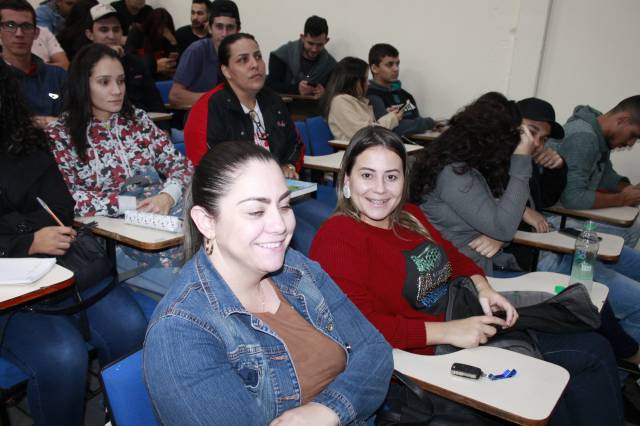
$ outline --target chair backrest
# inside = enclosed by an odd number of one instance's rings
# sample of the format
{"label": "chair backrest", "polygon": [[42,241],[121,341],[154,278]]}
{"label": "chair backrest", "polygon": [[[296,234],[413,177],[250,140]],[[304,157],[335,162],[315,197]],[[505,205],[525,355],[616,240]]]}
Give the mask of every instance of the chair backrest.
{"label": "chair backrest", "polygon": [[159,81],[156,81],[155,83],[165,105],[169,103],[169,93],[173,83],[173,80],[163,80]]}
{"label": "chair backrest", "polygon": [[334,139],[334,137],[329,127],[324,118],[320,116],[308,118],[307,117],[306,122],[311,148],[311,155],[315,156],[322,155],[326,155],[336,152],[329,144],[328,141]]}
{"label": "chair backrest", "polygon": [[301,139],[305,145],[305,155],[312,155],[308,132],[306,125],[304,121],[295,121],[295,125]]}
{"label": "chair backrest", "polygon": [[28,380],[28,375],[21,370],[11,362],[3,357],[0,357],[0,389],[3,390],[11,389],[17,385]]}
{"label": "chair backrest", "polygon": [[142,359],[142,351],[140,350],[105,367],[100,374],[107,400],[109,412],[114,424],[118,426],[153,426],[157,424],[151,403],[143,380]]}

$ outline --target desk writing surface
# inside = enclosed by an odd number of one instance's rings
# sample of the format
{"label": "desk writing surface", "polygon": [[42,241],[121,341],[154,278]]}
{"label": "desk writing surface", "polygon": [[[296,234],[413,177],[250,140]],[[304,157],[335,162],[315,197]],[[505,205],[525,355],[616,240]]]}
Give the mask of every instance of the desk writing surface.
{"label": "desk writing surface", "polygon": [[76,217],[75,222],[86,223],[96,221],[98,225],[92,231],[97,235],[108,238],[132,247],[150,251],[167,249],[182,244],[183,238],[183,234],[179,233],[174,233],[132,225],[125,223],[124,218],[115,218],[103,216],[96,216],[92,217]]}
{"label": "desk writing surface", "polygon": [[4,284],[0,285],[0,309],[5,309],[61,290],[71,286],[74,282],[73,273],[69,270],[59,265],[55,265],[47,274],[40,279],[30,284]]}
{"label": "desk writing surface", "polygon": [[[337,149],[345,150],[348,146],[349,145],[349,141],[339,140],[330,140],[329,143],[331,146]],[[408,144],[404,144],[405,149],[409,155],[410,154],[411,154],[424,149],[424,147],[419,145]]]}
{"label": "desk writing surface", "polygon": [[[499,292],[524,291],[540,291],[555,294],[555,290],[556,286],[568,286],[570,276],[568,275],[551,272],[546,272],[538,271],[511,278],[504,278],[486,277],[493,288]],[[609,292],[608,287],[598,282],[594,282],[590,295],[592,302],[600,311]]]}
{"label": "desk writing surface", "polygon": [[[471,349],[466,349],[446,355],[418,355],[393,348],[394,369],[423,383],[425,388],[459,402],[472,401],[484,407],[483,411],[523,424],[541,422],[548,418],[562,393],[569,379],[569,374],[564,368],[548,362],[499,348],[483,346]],[[518,374],[511,379],[492,381],[485,377],[475,380],[451,375],[450,369],[454,361],[479,367],[485,374],[494,373],[501,373],[508,368],[515,368]]]}
{"label": "desk writing surface", "polygon": [[560,204],[557,204],[553,206],[545,209],[545,211],[567,216],[592,220],[619,226],[631,226],[637,217],[640,211],[638,207],[625,206],[596,209],[577,210],[566,208]]}
{"label": "desk writing surface", "polygon": [[[560,233],[556,231],[545,233],[527,232],[518,230],[512,241],[513,243],[561,253],[570,254],[574,252],[575,248],[575,238]],[[599,259],[607,261],[617,261],[624,245],[624,238],[615,235],[603,233],[597,233],[602,239],[599,244],[598,255]]]}
{"label": "desk writing surface", "polygon": [[423,133],[421,133],[411,134],[407,136],[410,139],[420,141],[430,141],[434,140],[439,137],[442,133],[441,131],[436,131],[430,130]]}
{"label": "desk writing surface", "polygon": [[303,168],[319,170],[331,172],[338,172],[340,169],[341,162],[345,151],[339,151],[328,155],[318,156],[309,156],[305,155],[304,160]]}
{"label": "desk writing surface", "polygon": [[158,122],[171,120],[171,119],[173,115],[172,113],[158,112],[147,112],[147,114],[154,122]]}

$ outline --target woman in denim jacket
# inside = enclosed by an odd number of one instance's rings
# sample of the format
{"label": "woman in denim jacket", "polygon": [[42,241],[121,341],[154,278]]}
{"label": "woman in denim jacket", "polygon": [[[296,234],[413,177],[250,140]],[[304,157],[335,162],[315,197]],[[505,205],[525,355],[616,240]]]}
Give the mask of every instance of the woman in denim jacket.
{"label": "woman in denim jacket", "polygon": [[386,394],[393,366],[390,346],[318,265],[288,247],[295,225],[288,189],[279,165],[267,151],[251,143],[232,142],[217,145],[203,158],[196,171],[186,203],[185,255],[188,260],[172,287],[156,309],[147,333],[144,350],[144,375],[159,423],[175,425],[214,424],[234,425],[265,424],[279,425],[300,424],[332,425],[365,422],[381,404]]}

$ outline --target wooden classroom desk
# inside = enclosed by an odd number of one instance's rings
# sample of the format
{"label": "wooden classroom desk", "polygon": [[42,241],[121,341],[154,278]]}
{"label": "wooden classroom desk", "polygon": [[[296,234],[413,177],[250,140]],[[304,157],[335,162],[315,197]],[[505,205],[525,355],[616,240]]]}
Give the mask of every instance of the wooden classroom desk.
{"label": "wooden classroom desk", "polygon": [[[524,291],[540,291],[552,294],[556,294],[556,286],[568,286],[570,276],[553,272],[542,272],[538,271],[511,278],[504,278],[486,277],[492,287],[499,292]],[[594,282],[590,295],[592,303],[600,311],[608,295],[609,288],[599,282]]]}
{"label": "wooden classroom desk", "polygon": [[[542,360],[499,348],[482,346],[444,355],[418,355],[393,348],[394,369],[413,378],[422,388],[451,400],[470,406],[515,423],[525,425],[541,425],[545,424],[568,383],[569,373],[562,367]],[[506,368],[518,370],[516,376],[508,379],[492,381],[485,376],[476,380],[455,376],[450,373],[451,365],[455,362],[462,363],[478,367],[486,374],[501,374]]]}
{"label": "wooden classroom desk", "polygon": [[544,209],[545,211],[557,214],[563,216],[561,226],[564,227],[567,216],[581,219],[585,219],[625,227],[632,226],[640,211],[638,207],[625,206],[596,209],[578,210],[568,209],[559,204]]}
{"label": "wooden classroom desk", "polygon": [[[556,231],[545,233],[527,232],[518,230],[515,235],[512,241],[513,243],[545,250],[561,253],[570,254],[574,252],[575,248],[575,238],[560,233]],[[597,233],[602,239],[599,244],[598,255],[598,259],[606,261],[617,261],[624,245],[624,238],[615,235],[603,233]]]}
{"label": "wooden classroom desk", "polygon": [[61,266],[56,264],[45,276],[31,284],[0,284],[0,310],[8,309],[63,290],[73,286],[74,282],[73,272]]}
{"label": "wooden classroom desk", "polygon": [[298,121],[303,120],[309,117],[321,115],[319,104],[319,100],[316,96],[310,95],[288,94],[281,94],[280,97],[286,105],[289,111],[292,121]]}
{"label": "wooden classroom desk", "polygon": [[[329,140],[329,145],[336,149],[341,150],[346,150],[349,144],[349,141],[339,140]],[[404,144],[405,149],[409,155],[415,154],[419,151],[425,148],[419,145],[409,144]]]}
{"label": "wooden classroom desk", "polygon": [[303,168],[323,171],[336,173],[339,172],[341,163],[345,151],[339,151],[332,154],[319,156],[309,156],[305,155],[304,159]]}
{"label": "wooden classroom desk", "polygon": [[93,229],[93,233],[107,239],[107,241],[114,241],[135,248],[147,251],[159,251],[174,247],[182,244],[183,238],[183,233],[173,233],[129,224],[125,223],[124,218],[115,218],[103,216],[96,216],[92,217],[75,217],[76,223],[88,223],[93,221],[97,222],[97,226]]}
{"label": "wooden classroom desk", "polygon": [[442,134],[442,132],[440,131],[434,131],[430,130],[423,133],[420,133],[407,135],[407,137],[411,140],[426,142],[434,140]]}
{"label": "wooden classroom desk", "polygon": [[152,120],[153,121],[157,123],[158,122],[171,120],[171,119],[173,115],[172,113],[160,112],[148,112],[147,114]]}

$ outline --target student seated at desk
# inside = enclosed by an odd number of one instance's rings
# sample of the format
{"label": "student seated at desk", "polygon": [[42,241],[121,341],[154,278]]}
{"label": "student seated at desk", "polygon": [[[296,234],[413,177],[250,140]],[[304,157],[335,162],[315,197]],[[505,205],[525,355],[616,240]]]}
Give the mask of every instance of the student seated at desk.
{"label": "student seated at desk", "polygon": [[326,19],[315,15],[308,18],[305,23],[303,32],[298,39],[284,44],[270,54],[269,61],[269,73],[267,81],[268,86],[279,93],[290,94],[295,94],[318,97],[322,96],[330,76],[336,64],[335,60],[325,47],[329,41],[328,32],[328,25]]}
{"label": "student seated at desk", "polygon": [[335,139],[342,140],[350,140],[359,129],[376,124],[392,130],[397,127],[403,114],[396,106],[390,107],[387,113],[376,120],[373,109],[365,95],[367,94],[369,68],[366,62],[358,58],[352,57],[344,57],[337,65],[333,72],[321,101],[321,107]]}
{"label": "student seated at desk", "polygon": [[[222,89],[211,95],[208,102],[207,130],[206,143],[209,149],[225,141],[250,141],[270,151],[279,163],[286,178],[297,179],[302,152],[302,143],[285,105],[278,94],[265,86],[265,66],[259,47],[252,34],[238,33],[227,37],[220,43],[219,54],[221,73],[224,77],[225,83]],[[308,199],[301,202],[296,202],[293,206],[298,224],[293,244],[296,249],[306,253],[316,230],[332,211],[332,207],[313,199]],[[206,141],[197,141],[201,144]]]}
{"label": "student seated at desk", "polygon": [[[7,66],[0,60],[0,195],[0,257],[21,257],[36,256],[55,257],[64,255],[72,243],[76,234],[72,227],[74,202],[49,151],[49,145],[45,132],[33,126],[16,81]],[[28,375],[27,397],[33,422],[37,425],[63,425],[82,426],[88,361],[87,347],[79,327],[77,316],[48,315],[22,310],[0,315],[0,328],[4,331],[0,353],[15,364]],[[146,325],[144,314],[126,290],[118,286],[87,310],[92,344],[98,349],[99,361],[102,366],[141,347]],[[40,197],[66,226],[58,226],[53,218],[38,204],[36,197]],[[102,288],[107,283],[90,283],[82,293],[86,297]],[[70,296],[56,302],[56,306],[71,305],[74,299]],[[39,304],[39,308],[52,309],[52,304]]]}
{"label": "student seated at desk", "polygon": [[432,118],[420,116],[417,104],[413,96],[401,87],[401,83],[398,79],[400,62],[398,50],[389,44],[380,43],[373,45],[369,52],[369,65],[373,78],[368,83],[367,97],[372,105],[375,117],[378,119],[388,113],[388,108],[399,105],[404,106],[404,112],[398,126],[393,129],[396,134],[401,135],[419,133],[423,133],[434,128],[436,123]]}
{"label": "student seated at desk", "polygon": [[278,161],[267,151],[249,141],[219,143],[204,156],[195,173],[186,205],[185,256],[187,261],[177,280],[155,310],[145,340],[143,363],[145,379],[159,423],[170,425],[222,424],[255,425],[278,424],[315,424],[320,425],[363,424],[384,400],[393,367],[390,346],[319,266],[288,246],[295,228],[295,219],[290,206],[289,192]]}
{"label": "student seated at desk", "polygon": [[[46,129],[53,143],[53,153],[67,185],[76,202],[75,211],[76,216],[90,216],[97,215],[116,216],[120,213],[119,196],[132,191],[138,199],[137,210],[163,214],[178,214],[183,188],[189,181],[192,171],[191,163],[177,151],[165,133],[157,127],[144,111],[134,108],[126,97],[124,70],[119,56],[113,49],[101,44],[92,44],[80,49],[69,70],[75,84],[67,86],[62,117]],[[137,266],[138,259],[151,269],[127,282],[163,294],[171,280],[168,269],[158,265],[174,266],[179,262],[176,250],[157,255],[145,255],[127,247],[126,254],[119,248],[118,267]],[[136,282],[147,278],[151,281],[145,284]]]}
{"label": "student seated at desk", "polygon": [[[363,129],[355,135],[345,153],[338,179],[338,206],[334,215],[320,227],[312,246],[311,255],[329,274],[362,312],[394,347],[421,354],[434,354],[434,345],[447,344],[463,348],[471,348],[487,342],[496,332],[497,327],[504,328],[513,326],[518,318],[517,312],[505,298],[491,288],[482,270],[441,235],[417,206],[405,203],[408,193],[406,177],[408,170],[407,154],[400,138],[391,131],[376,126]],[[570,372],[571,378],[563,397],[554,411],[552,423],[590,425],[623,424],[620,388],[614,358],[608,342],[596,333],[576,333],[554,334],[536,332],[543,359],[562,366]],[[478,299],[486,314],[443,323],[444,313],[438,311],[446,298],[451,280],[467,276],[478,290]],[[506,320],[493,315],[497,310],[505,310]]]}
{"label": "student seated at desk", "polygon": [[[417,201],[436,228],[462,252],[483,268],[486,273],[493,275],[494,263],[504,269],[520,269],[512,255],[502,252],[502,245],[512,239],[522,221],[541,231],[549,231],[544,217],[526,204],[530,197],[530,180],[536,159],[544,162],[544,140],[551,131],[551,123],[555,123],[553,109],[547,104],[546,120],[537,112],[544,105],[535,101],[523,101],[520,106],[527,116],[538,119],[523,121],[517,105],[500,94],[491,91],[452,117],[449,129],[438,139],[424,147],[424,153],[420,153],[413,169],[412,198]],[[609,301],[615,315],[624,329],[636,342],[640,342],[640,283],[633,278],[640,277],[640,259],[628,250],[624,250],[619,262],[609,263],[595,262],[594,280],[609,286]],[[537,266],[541,270],[570,274],[573,256],[543,252]],[[626,270],[628,265],[637,265],[628,276],[616,270]],[[631,354],[627,353],[621,356],[626,359]],[[556,131],[555,136],[563,135]]]}
{"label": "student seated at desk", "polygon": [[177,41],[175,37],[175,29],[172,17],[166,9],[162,8],[158,8],[153,10],[140,27],[136,26],[132,28],[129,34],[124,48],[126,53],[132,53],[137,55],[143,59],[148,72],[157,80],[172,79],[176,71],[176,66],[178,58],[178,48]]}
{"label": "student seated at desk", "polygon": [[[568,167],[567,182],[560,199],[564,207],[571,209],[594,209],[624,206],[638,206],[640,202],[640,184],[633,185],[627,177],[622,176],[615,171],[610,156],[613,150],[632,147],[640,136],[640,94],[621,100],[614,108],[604,114],[589,105],[577,105],[564,127],[566,136],[562,141],[554,140],[548,143],[564,157]],[[623,237],[627,246],[635,248],[640,240],[640,218],[636,220],[630,227],[623,227],[602,223],[598,224],[598,230]],[[580,227],[580,221],[570,218],[566,221],[569,227]],[[556,216],[551,219],[555,225],[560,222],[560,217]]]}

